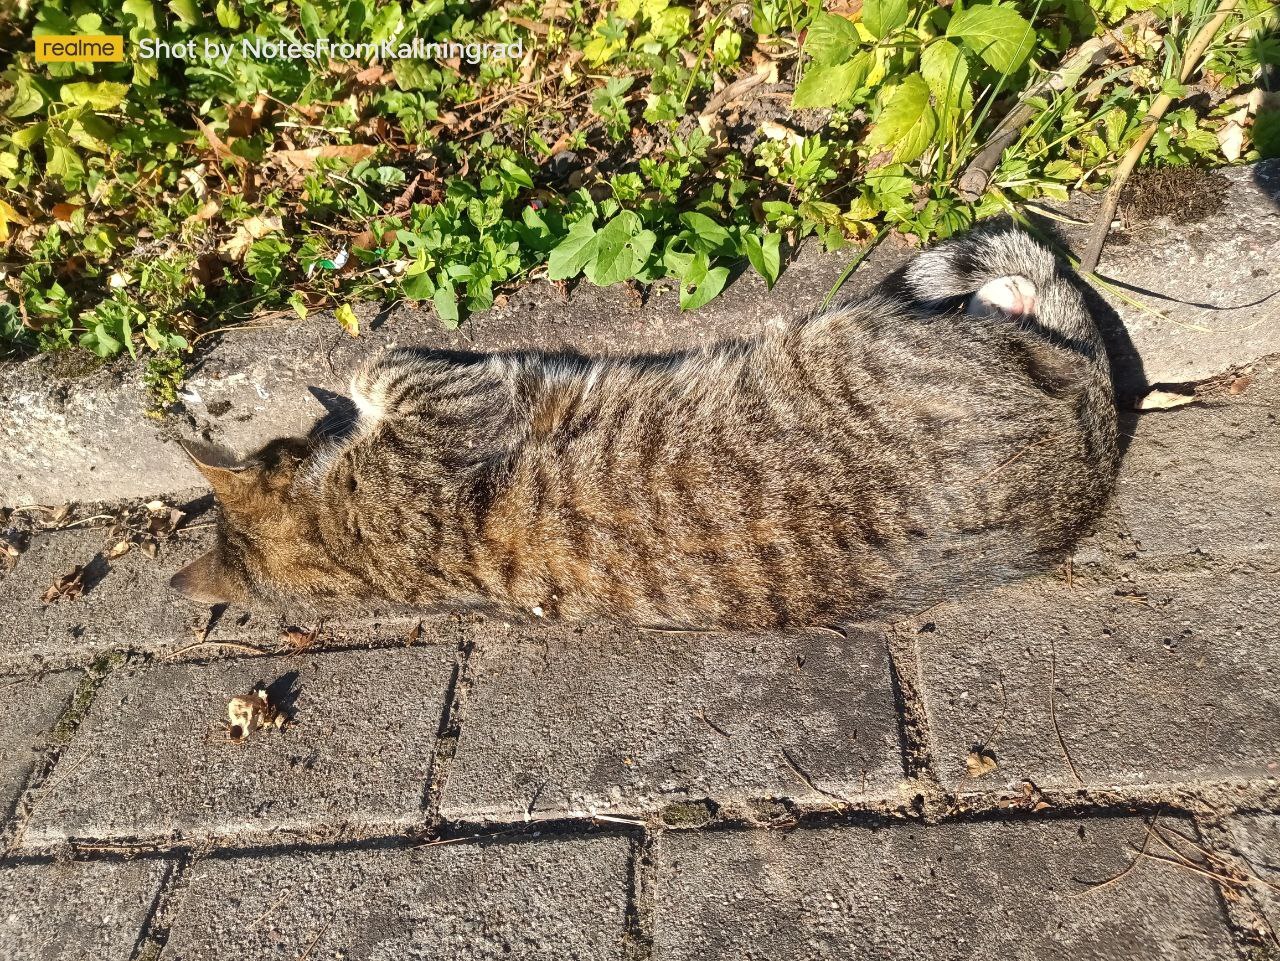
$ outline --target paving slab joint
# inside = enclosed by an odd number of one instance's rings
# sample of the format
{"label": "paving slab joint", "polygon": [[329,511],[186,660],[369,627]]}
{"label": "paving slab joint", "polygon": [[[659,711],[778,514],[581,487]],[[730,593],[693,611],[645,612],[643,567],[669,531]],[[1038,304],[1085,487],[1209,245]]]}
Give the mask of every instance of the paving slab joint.
{"label": "paving slab joint", "polygon": [[86,667],[84,675],[49,735],[49,746],[32,771],[19,795],[8,823],[0,826],[0,857],[7,857],[17,848],[30,818],[51,786],[60,760],[109,675],[130,660],[128,655],[111,652],[98,657]]}
{"label": "paving slab joint", "polygon": [[183,851],[171,861],[158,889],[150,910],[142,927],[130,961],[158,961],[167,942],[175,907],[181,900],[186,887],[192,864],[192,858],[189,852]]}
{"label": "paving slab joint", "polygon": [[423,806],[432,834],[436,833],[442,821],[439,811],[455,756],[464,720],[468,696],[474,682],[472,660],[477,642],[464,635],[458,645],[454,666],[446,692],[434,750],[425,788]]}
{"label": "paving slab joint", "polygon": [[653,954],[658,870],[658,858],[656,850],[657,833],[647,830],[633,842],[629,867],[628,894],[623,946],[624,961],[649,961]]}
{"label": "paving slab joint", "polygon": [[887,633],[892,691],[898,718],[903,768],[907,778],[916,781],[921,790],[918,805],[923,807],[929,798],[939,795],[942,790],[940,781],[935,772],[929,719],[921,691],[918,649],[915,640],[892,627]]}
{"label": "paving slab joint", "polygon": [[1191,817],[1196,832],[1208,855],[1203,859],[1214,869],[1216,886],[1226,922],[1234,937],[1241,957],[1250,961],[1276,961],[1280,956],[1280,934],[1269,921],[1261,899],[1261,887],[1271,885],[1238,848],[1222,814],[1196,814]]}

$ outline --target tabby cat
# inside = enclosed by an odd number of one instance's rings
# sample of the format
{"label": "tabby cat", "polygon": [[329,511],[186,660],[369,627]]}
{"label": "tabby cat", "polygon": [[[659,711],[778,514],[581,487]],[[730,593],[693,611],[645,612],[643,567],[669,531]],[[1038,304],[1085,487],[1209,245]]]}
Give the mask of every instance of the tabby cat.
{"label": "tabby cat", "polygon": [[482,607],[530,617],[613,618],[646,625],[681,627],[780,627],[828,624],[950,596],[973,586],[1012,579],[1059,561],[1104,505],[1117,470],[1116,413],[1104,344],[1079,292],[1047,250],[1023,233],[1003,227],[952,240],[919,255],[868,298],[744,339],[666,355],[594,358],[529,352],[471,356],[404,348],[386,351],[355,373],[350,392],[360,415],[344,437],[282,438],[242,462],[204,446],[187,447],[222,505],[216,548],[174,576],[174,588],[202,602],[284,597],[385,599],[432,607]]}

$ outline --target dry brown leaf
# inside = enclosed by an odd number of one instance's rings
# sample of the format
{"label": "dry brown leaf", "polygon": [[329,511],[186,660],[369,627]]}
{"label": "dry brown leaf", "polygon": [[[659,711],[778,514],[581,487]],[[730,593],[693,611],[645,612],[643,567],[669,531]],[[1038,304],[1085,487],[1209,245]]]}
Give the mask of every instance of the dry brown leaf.
{"label": "dry brown leaf", "polygon": [[419,620],[406,636],[405,642],[406,646],[411,646],[416,643],[421,639],[423,632],[423,625]]}
{"label": "dry brown leaf", "polygon": [[360,144],[351,145],[331,145],[298,150],[275,151],[268,157],[299,171],[308,171],[313,169],[319,159],[341,159],[353,164],[368,158],[377,150],[375,146]]}
{"label": "dry brown leaf", "polygon": [[70,222],[75,212],[81,209],[80,205],[62,202],[52,206],[51,213],[56,220],[63,222]]}
{"label": "dry brown leaf", "polygon": [[356,73],[355,78],[358,83],[365,85],[372,85],[381,79],[385,73],[385,69],[380,65],[376,64]]}
{"label": "dry brown leaf", "polygon": [[46,591],[42,597],[42,601],[46,606],[61,599],[74,600],[83,594],[86,565],[75,565],[72,570],[58,578]]}
{"label": "dry brown leaf", "polygon": [[1245,373],[1233,379],[1228,387],[1228,393],[1232,395],[1238,395],[1244,392],[1254,380],[1252,373]]}
{"label": "dry brown leaf", "polygon": [[280,634],[280,641],[290,652],[299,653],[307,650],[313,647],[323,627],[323,622],[316,625],[312,630],[306,631],[295,626],[286,627]]}
{"label": "dry brown leaf", "polygon": [[245,254],[253,242],[272,233],[279,232],[283,229],[282,219],[278,216],[261,217],[255,215],[236,225],[236,230],[232,237],[219,248],[225,258],[237,262],[243,260]]}
{"label": "dry brown leaf", "polygon": [[217,216],[221,209],[221,206],[217,200],[211,199],[203,204],[189,219],[197,221],[207,221],[212,219]]}
{"label": "dry brown leaf", "polygon": [[237,743],[246,739],[252,732],[266,728],[280,729],[286,721],[283,713],[270,704],[266,690],[259,688],[251,694],[232,697],[227,703],[228,733],[232,741]]}
{"label": "dry brown leaf", "polygon": [[784,141],[792,146],[803,142],[804,138],[800,133],[776,121],[769,120],[760,124],[760,131],[767,138],[773,140]]}
{"label": "dry brown leaf", "polygon": [[109,560],[115,560],[127,554],[132,548],[132,542],[125,540],[118,542],[108,550],[105,556]]}
{"label": "dry brown leaf", "polygon": [[994,753],[989,749],[984,747],[977,747],[969,752],[966,759],[966,769],[969,777],[978,778],[997,770],[998,766]]}
{"label": "dry brown leaf", "polygon": [[1145,411],[1152,410],[1162,410],[1174,408],[1195,402],[1198,398],[1193,394],[1186,394],[1154,389],[1138,401],[1136,409]]}
{"label": "dry brown leaf", "polygon": [[234,153],[226,143],[213,131],[211,127],[197,116],[194,121],[198,129],[205,138],[216,157],[220,160],[228,160],[243,174],[244,170],[248,164],[247,160]]}

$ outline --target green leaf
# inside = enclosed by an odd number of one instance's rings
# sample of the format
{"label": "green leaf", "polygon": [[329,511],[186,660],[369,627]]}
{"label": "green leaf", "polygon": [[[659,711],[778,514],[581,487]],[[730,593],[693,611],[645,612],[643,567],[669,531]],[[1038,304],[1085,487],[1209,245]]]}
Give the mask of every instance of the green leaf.
{"label": "green leaf", "polygon": [[449,327],[456,327],[459,322],[459,314],[457,296],[451,284],[445,284],[438,288],[433,297],[433,302],[438,315],[443,323]]}
{"label": "green leaf", "polygon": [[16,131],[11,134],[11,138],[15,146],[22,150],[29,150],[33,145],[44,138],[48,127],[47,122],[38,122]]}
{"label": "green leaf", "polygon": [[948,41],[939,39],[927,46],[922,52],[920,62],[920,73],[928,85],[937,103],[951,108],[962,107],[966,109],[972,106],[972,95],[968,82],[969,72],[968,63],[960,49]]}
{"label": "green leaf", "polygon": [[596,255],[585,268],[585,274],[588,280],[599,286],[607,286],[631,277],[635,269],[633,253],[629,245],[632,239],[641,229],[639,217],[633,212],[623,211],[603,226],[596,236]]}
{"label": "green leaf", "polygon": [[147,31],[154,31],[156,27],[156,18],[152,3],[147,0],[125,0],[121,8],[123,13],[131,15],[136,19],[140,28]]}
{"label": "green leaf", "polygon": [[30,115],[41,109],[44,104],[44,97],[27,73],[17,70],[14,96],[6,108],[5,113],[8,117],[14,119]]}
{"label": "green leaf", "polygon": [[859,90],[865,82],[872,60],[869,52],[861,51],[847,62],[834,66],[810,66],[795,89],[792,106],[797,109],[833,106],[846,100]]}
{"label": "green leaf", "polygon": [[402,282],[402,291],[409,299],[417,301],[431,298],[436,291],[436,286],[426,271],[405,276]]}
{"label": "green leaf", "polygon": [[191,25],[199,24],[202,20],[198,4],[193,0],[169,0],[168,7],[182,22]]}
{"label": "green leaf", "polygon": [[61,87],[60,97],[63,102],[71,106],[88,106],[95,110],[104,111],[113,109],[123,101],[129,89],[127,84],[103,81],[95,83],[91,82],[82,82],[66,84]]}
{"label": "green leaf", "polygon": [[1031,54],[1035,41],[1035,34],[1030,24],[1011,7],[983,5],[976,5],[955,13],[947,28],[947,36],[957,37],[991,66],[1002,73],[1011,73],[1019,68]]}
{"label": "green leaf", "polygon": [[699,255],[702,269],[696,281],[689,278],[682,279],[680,294],[680,307],[682,311],[695,310],[703,306],[720,293],[727,283],[729,272],[726,267],[718,267],[707,269],[705,258]]}
{"label": "green leaf", "polygon": [[860,38],[854,25],[848,20],[840,16],[824,12],[818,14],[809,26],[804,43],[804,52],[810,56],[814,64],[826,67],[834,66],[850,59],[860,46]]}
{"label": "green leaf", "polygon": [[83,162],[71,147],[70,142],[64,133],[58,130],[50,130],[45,142],[46,158],[46,172],[51,176],[58,177],[68,189],[76,189],[84,172]]}
{"label": "green leaf", "polygon": [[772,233],[765,236],[763,242],[754,232],[742,235],[748,259],[754,269],[764,278],[769,289],[775,284],[780,272],[780,233]]}
{"label": "green leaf", "polygon": [[910,76],[892,91],[887,102],[877,117],[875,127],[865,142],[872,146],[885,147],[892,145],[895,159],[904,163],[918,158],[929,144],[937,128],[937,117],[930,105],[930,88],[919,74]]}
{"label": "green leaf", "polygon": [[862,22],[877,39],[882,39],[895,30],[906,24],[908,17],[908,7],[907,0],[866,0],[862,8]]}
{"label": "green leaf", "polygon": [[548,280],[563,280],[577,276],[594,257],[598,247],[597,233],[590,217],[575,222],[565,237],[552,251],[548,260]]}
{"label": "green leaf", "polygon": [[692,231],[700,243],[694,246],[702,247],[708,253],[730,242],[731,238],[728,231],[705,214],[694,211],[682,214],[680,219],[688,229]]}

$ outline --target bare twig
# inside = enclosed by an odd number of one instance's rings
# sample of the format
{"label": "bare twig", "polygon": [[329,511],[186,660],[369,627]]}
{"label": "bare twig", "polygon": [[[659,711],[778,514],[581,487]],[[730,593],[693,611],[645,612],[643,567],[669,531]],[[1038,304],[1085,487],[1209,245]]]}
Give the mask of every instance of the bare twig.
{"label": "bare twig", "polygon": [[[1146,148],[1159,128],[1160,121],[1176,98],[1166,93],[1161,93],[1154,101],[1142,121],[1142,130],[1122,159],[1113,176],[1094,224],[1084,253],[1081,258],[1081,270],[1087,273],[1095,272],[1125,184]],[[1199,65],[1201,59],[1221,27],[1238,4],[1238,0],[1223,0],[1216,13],[1198,32],[1185,51],[1180,79],[1184,85]]]}
{"label": "bare twig", "polygon": [[1051,665],[1051,672],[1049,698],[1050,713],[1053,726],[1063,755],[1072,774],[1078,784],[1084,787],[1084,783],[1071,757],[1060,728],[1056,713],[1056,647],[1052,637],[1050,637]]}
{"label": "bare twig", "polygon": [[1160,815],[1158,811],[1149,824],[1143,822],[1146,829],[1141,848],[1135,854],[1131,861],[1118,873],[1109,878],[1091,885],[1087,888],[1075,894],[1074,897],[1080,897],[1114,885],[1127,876],[1133,871],[1146,853],[1147,847],[1152,836],[1152,830]]}
{"label": "bare twig", "polygon": [[983,146],[966,167],[958,181],[958,192],[965,199],[972,202],[978,200],[985,192],[1006,148],[1018,137],[1021,130],[1038,113],[1038,108],[1030,103],[1031,99],[1073,88],[1091,68],[1106,61],[1118,44],[1113,33],[1109,31],[1106,35],[1088,40],[1066,58],[1059,69],[1050,73],[1023,96],[1017,106],[1001,121]]}

